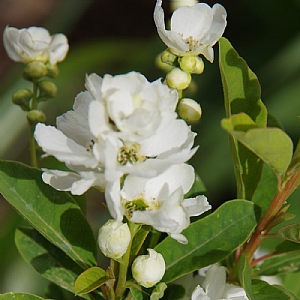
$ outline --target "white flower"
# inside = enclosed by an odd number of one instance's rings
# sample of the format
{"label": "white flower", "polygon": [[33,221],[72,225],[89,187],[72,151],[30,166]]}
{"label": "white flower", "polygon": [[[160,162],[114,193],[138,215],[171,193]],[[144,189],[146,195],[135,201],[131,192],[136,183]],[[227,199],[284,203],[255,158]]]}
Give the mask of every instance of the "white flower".
{"label": "white flower", "polygon": [[230,284],[226,283],[226,271],[225,267],[220,266],[216,265],[211,265],[207,270],[205,279],[202,284],[197,286],[193,292],[191,299],[194,300],[249,300],[243,288]]}
{"label": "white flower", "polygon": [[128,247],[131,240],[131,234],[127,223],[124,223],[113,220],[109,220],[99,229],[98,238],[98,244],[101,250],[104,255],[110,258],[117,259],[122,257],[126,252]]}
{"label": "white flower", "polygon": [[93,185],[105,190],[106,198],[109,210],[113,218],[122,222],[123,208],[119,208],[120,204],[120,181],[123,175],[128,174],[150,178],[158,175],[173,165],[188,161],[196,151],[197,147],[192,149],[195,135],[185,121],[178,119],[175,111],[177,103],[177,91],[170,89],[159,80],[149,83],[141,73],[132,72],[127,74],[115,76],[105,75],[103,79],[95,74],[86,77],[86,91],[77,95],[73,109],[57,118],[57,128],[38,123],[34,135],[37,142],[43,149],[46,155],[53,155],[60,161],[65,162],[71,172],[53,171],[45,170],[43,177],[44,181],[59,190],[67,190],[75,194],[81,194]]}
{"label": "white flower", "polygon": [[171,30],[165,30],[164,12],[161,6],[162,4],[162,0],[158,0],[154,12],[154,19],[157,29],[159,35],[162,40],[173,53],[180,56],[189,55],[196,55],[203,54],[212,63],[214,58],[212,46],[221,38],[226,26],[226,12],[223,6],[216,4],[211,8],[206,4],[202,3],[195,4],[194,6],[186,6],[178,8],[173,14],[171,20]]}
{"label": "white flower", "polygon": [[163,256],[159,253],[152,249],[148,249],[149,255],[141,255],[137,257],[134,261],[132,265],[132,274],[134,279],[141,285],[147,288],[149,288],[153,286],[161,280],[165,272],[165,262]]}
{"label": "white flower", "polygon": [[4,31],[3,36],[3,40],[4,46],[9,57],[13,60],[17,62],[21,62],[26,64],[30,62],[35,61],[50,62],[50,64],[55,64],[65,59],[69,48],[68,41],[65,35],[61,34],[50,36],[49,32],[45,28],[39,27],[30,27],[27,29],[19,29],[12,27],[7,26]]}
{"label": "white flower", "polygon": [[107,181],[112,182],[119,179],[124,174],[133,174],[146,177],[152,177],[162,172],[171,165],[187,161],[195,152],[197,148],[192,149],[195,135],[183,120],[177,119],[176,107],[177,103],[177,91],[170,89],[159,80],[150,83],[141,73],[131,72],[126,74],[117,76],[105,75],[100,83],[100,77],[94,74],[87,77],[87,88],[94,98],[89,109],[89,123],[91,131],[96,138],[93,147],[93,155],[105,169],[105,176]]}
{"label": "white flower", "polygon": [[192,185],[194,180],[194,171],[191,165],[183,164],[174,165],[158,176],[151,178],[146,178],[129,175],[125,179],[123,187],[120,192],[121,196],[121,202],[112,205],[116,215],[126,214],[131,222],[147,224],[152,226],[159,231],[168,233],[173,238],[182,243],[187,243],[186,237],[181,234],[181,231],[188,227],[190,223],[190,216],[198,216],[211,208],[204,196],[200,196],[184,200],[184,194],[188,192]]}

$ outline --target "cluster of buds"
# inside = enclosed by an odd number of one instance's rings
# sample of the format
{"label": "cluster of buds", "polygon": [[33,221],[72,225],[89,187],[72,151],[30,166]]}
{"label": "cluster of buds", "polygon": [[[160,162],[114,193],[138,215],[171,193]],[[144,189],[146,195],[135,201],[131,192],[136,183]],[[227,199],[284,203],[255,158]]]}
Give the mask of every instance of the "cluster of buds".
{"label": "cluster of buds", "polygon": [[33,82],[34,86],[33,92],[28,89],[20,89],[15,92],[12,97],[13,103],[19,106],[23,111],[28,111],[27,118],[30,124],[35,124],[39,122],[45,122],[45,115],[41,112],[37,110],[37,103],[53,98],[57,95],[57,88],[55,84],[44,77],[54,78],[59,74],[57,63],[65,59],[69,48],[68,42],[66,36],[62,34],[58,34],[51,36],[45,28],[37,27],[30,27],[26,29],[19,29],[7,26],[4,31],[3,36],[3,40],[4,46],[8,55],[13,61],[25,64],[22,75],[25,80]]}
{"label": "cluster of buds", "polygon": [[[119,222],[113,219],[109,219],[99,230],[98,237],[98,244],[101,251],[107,257],[116,260],[120,260],[127,251],[130,251],[129,247],[132,238],[130,230],[127,223]],[[165,272],[165,262],[163,256],[152,249],[148,249],[148,255],[138,255],[133,262],[131,270],[132,270],[132,275],[136,282],[144,287],[149,288],[153,286],[161,280]]]}
{"label": "cluster of buds", "polygon": [[[181,92],[189,87],[192,81],[192,74],[202,74],[204,70],[204,64],[202,59],[198,55],[202,55],[211,62],[213,62],[213,50],[212,46],[217,42],[224,32],[226,25],[226,11],[220,4],[216,4],[211,8],[206,4],[190,0],[183,1],[175,0],[171,2],[172,8],[175,10],[171,18],[171,30],[165,30],[164,13],[162,6],[162,0],[158,0],[156,6],[154,13],[154,19],[159,36],[168,48],[161,54],[161,62],[171,67],[169,68],[163,68],[168,71],[166,78],[166,84],[171,88],[173,88]],[[200,120],[202,114],[200,105],[193,99],[184,100],[179,103],[177,110],[179,116],[187,122],[193,124]],[[203,19],[203,23],[198,21]]]}

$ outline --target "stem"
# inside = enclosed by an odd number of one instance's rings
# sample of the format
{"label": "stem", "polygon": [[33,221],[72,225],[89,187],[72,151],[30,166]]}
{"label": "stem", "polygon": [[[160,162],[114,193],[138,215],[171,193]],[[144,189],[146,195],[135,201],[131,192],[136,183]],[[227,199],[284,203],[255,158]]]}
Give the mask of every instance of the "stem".
{"label": "stem", "polygon": [[33,136],[35,128],[35,124],[30,124],[30,134],[29,138],[30,156],[31,166],[34,167],[38,168],[38,163],[36,149],[36,144],[35,140]]}
{"label": "stem", "polygon": [[[30,156],[31,166],[36,168],[38,167],[38,163],[36,149],[36,143],[34,137],[35,124],[31,124],[29,121],[29,128],[30,126],[29,135],[30,133],[29,140]],[[37,96],[38,86],[37,82],[33,81],[33,94],[30,107],[30,110],[32,110],[36,109],[37,105]]]}
{"label": "stem", "polygon": [[130,230],[131,236],[131,240],[126,252],[123,256],[121,261],[119,265],[119,269],[118,280],[117,286],[115,291],[116,299],[121,299],[126,290],[125,284],[126,284],[128,268],[129,264],[131,251],[132,243],[134,237],[140,227],[140,226],[135,224],[128,221],[128,225]]}
{"label": "stem", "polygon": [[254,253],[267,233],[272,229],[271,226],[268,226],[276,217],[289,196],[290,196],[297,187],[296,185],[298,180],[300,176],[300,171],[298,171],[289,179],[283,189],[280,187],[277,191],[266,213],[261,220],[256,228],[254,233],[244,248],[243,253],[251,263],[252,258]]}

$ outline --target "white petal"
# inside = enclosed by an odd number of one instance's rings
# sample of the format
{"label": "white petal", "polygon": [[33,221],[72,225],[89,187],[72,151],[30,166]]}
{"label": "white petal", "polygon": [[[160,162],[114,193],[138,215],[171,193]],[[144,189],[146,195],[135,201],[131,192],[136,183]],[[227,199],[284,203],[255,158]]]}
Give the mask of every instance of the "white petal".
{"label": "white petal", "polygon": [[179,33],[171,31],[166,31],[165,29],[164,12],[161,6],[162,2],[161,0],[158,0],[155,7],[154,14],[154,19],[157,29],[157,31],[160,37],[165,44],[176,54],[182,54],[186,53],[189,49],[188,45],[185,42]]}
{"label": "white petal", "polygon": [[225,267],[220,266],[216,265],[211,265],[209,269],[207,271],[205,279],[202,285],[202,286],[206,292],[207,295],[212,299],[220,299],[222,295],[225,288],[226,274]]}
{"label": "white petal", "polygon": [[213,14],[211,8],[207,4],[203,3],[199,3],[194,6],[185,6],[178,9],[173,13],[171,20],[171,30],[183,35],[184,40],[192,37],[196,40],[201,40],[209,29],[211,25],[213,18]]}
{"label": "white petal", "polygon": [[221,5],[219,4],[215,4],[212,9],[213,14],[213,18],[211,26],[205,37],[203,40],[204,44],[213,46],[220,38],[223,34],[225,30],[227,23],[226,19],[227,15],[225,8]]}
{"label": "white petal", "polygon": [[64,135],[62,132],[51,126],[47,126],[41,123],[37,123],[35,131],[34,136],[37,142],[43,149],[46,153],[54,156],[60,161],[76,165],[82,165],[93,168],[97,166],[97,162],[91,153],[86,150],[86,149]]}
{"label": "white petal", "polygon": [[57,128],[61,131],[68,137],[76,142],[82,146],[86,147],[90,144],[92,139],[94,139],[94,135],[90,131],[88,120],[88,116],[89,106],[92,100],[91,95],[87,92],[82,92],[76,96],[74,105],[73,106],[73,111],[69,111],[62,115],[57,118]]}
{"label": "white petal", "polygon": [[13,60],[17,62],[23,62],[23,59],[21,53],[22,53],[22,49],[20,44],[19,43],[19,30],[13,27],[6,26],[6,27],[3,34],[3,43],[6,51],[9,57]]}
{"label": "white petal", "polygon": [[86,78],[85,86],[87,89],[92,95],[95,100],[102,101],[102,89],[101,91],[102,85],[102,78],[98,75],[94,73],[93,74],[87,75]]}
{"label": "white petal", "polygon": [[212,208],[208,201],[206,197],[202,195],[201,195],[194,198],[189,198],[184,200],[182,204],[186,209],[190,217],[191,216],[198,216],[202,214]]}
{"label": "white petal", "polygon": [[167,116],[167,117],[163,119],[155,134],[140,143],[141,145],[140,153],[145,156],[154,157],[166,152],[174,148],[179,147],[185,143],[189,135],[191,130],[187,125],[186,122],[180,119],[175,119],[171,116]]}
{"label": "white petal", "polygon": [[49,60],[51,64],[55,64],[64,60],[68,52],[69,48],[68,40],[64,34],[57,34],[52,37],[53,38],[49,49],[50,54],[49,56]]}
{"label": "white petal", "polygon": [[[195,289],[192,294],[191,300],[211,300],[206,294],[204,290],[198,285]],[[212,300],[214,300],[213,298]]]}
{"label": "white petal", "polygon": [[232,284],[227,284],[226,282],[224,291],[222,295],[222,298],[226,299],[243,300],[248,300],[248,298],[244,289],[240,287],[236,286]]}
{"label": "white petal", "polygon": [[43,169],[44,173],[42,174],[42,178],[44,182],[48,184],[57,190],[62,191],[69,191],[74,195],[81,195],[85,192],[91,187],[95,185],[94,184],[95,179],[92,178],[88,179],[84,179],[79,175],[73,172],[69,172],[54,170],[49,170]]}
{"label": "white petal", "polygon": [[[33,27],[29,27],[27,30],[31,37],[34,42],[43,42],[47,44],[48,45],[50,45],[51,41],[51,37],[49,33],[46,29],[42,27],[38,27],[32,26]],[[42,45],[41,43],[40,45]]]}
{"label": "white petal", "polygon": [[106,97],[106,94],[109,90],[114,89],[122,90],[132,94],[137,93],[141,90],[148,81],[147,80],[143,75],[137,72],[130,72],[125,74],[113,76],[107,74],[103,77],[102,90],[104,97]]}
{"label": "white petal", "polygon": [[108,122],[108,118],[104,104],[105,103],[95,100],[90,103],[89,108],[88,117],[89,127],[92,134],[97,138],[108,131],[110,131],[110,127]]}
{"label": "white petal", "polygon": [[125,212],[120,200],[120,180],[119,180],[112,182],[108,182],[105,191],[105,195],[106,203],[108,207],[110,213],[113,218],[120,222],[122,221],[124,213]]}

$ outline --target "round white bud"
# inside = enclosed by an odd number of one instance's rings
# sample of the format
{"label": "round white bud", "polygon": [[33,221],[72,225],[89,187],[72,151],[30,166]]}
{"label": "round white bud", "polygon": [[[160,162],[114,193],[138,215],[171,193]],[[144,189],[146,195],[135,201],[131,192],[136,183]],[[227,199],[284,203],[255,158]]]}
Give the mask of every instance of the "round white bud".
{"label": "round white bud", "polygon": [[194,100],[189,98],[185,98],[181,99],[179,104],[177,108],[177,113],[178,111],[179,116],[187,122],[193,124],[199,121],[201,117],[202,113],[202,111],[200,105]]}
{"label": "round white bud", "polygon": [[131,240],[131,236],[129,228],[127,223],[123,223],[112,219],[110,219],[99,229],[98,238],[98,244],[103,254],[108,257],[113,259],[117,259],[122,257],[125,253]]}
{"label": "round white bud", "polygon": [[175,88],[173,89],[181,90],[185,89],[190,85],[191,81],[191,76],[190,74],[183,71],[179,68],[174,68],[166,75],[166,79],[167,85],[171,88]]}
{"label": "round white bud", "polygon": [[149,255],[141,255],[137,257],[134,261],[132,265],[132,273],[133,277],[138,283],[144,287],[149,288],[153,286],[161,280],[165,272],[165,262],[163,256],[159,253],[152,249],[148,249]]}

